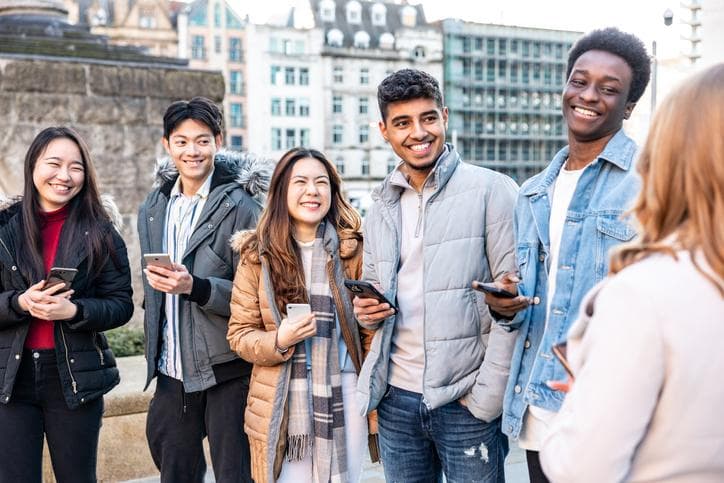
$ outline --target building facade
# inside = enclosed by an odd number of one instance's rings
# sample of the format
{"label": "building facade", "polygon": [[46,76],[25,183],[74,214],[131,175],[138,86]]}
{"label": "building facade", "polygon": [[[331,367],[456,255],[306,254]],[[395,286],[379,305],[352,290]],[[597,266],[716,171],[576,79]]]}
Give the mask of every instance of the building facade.
{"label": "building facade", "polygon": [[446,103],[450,111],[449,135],[466,161],[507,174],[520,183],[543,169],[560,149],[567,144],[566,128],[561,113],[561,95],[564,85],[568,50],[581,34],[576,32],[473,23],[447,19],[441,22],[444,39],[444,79]]}
{"label": "building facade", "polygon": [[442,37],[438,28],[426,22],[423,7],[377,1],[339,0],[310,0],[315,27],[323,36],[321,55],[323,69],[321,83],[324,115],[323,136],[323,149],[343,177],[348,198],[363,213],[371,202],[370,191],[400,162],[380,134],[378,127],[380,116],[376,96],[377,86],[389,74],[402,68],[413,67],[428,72],[442,82]]}

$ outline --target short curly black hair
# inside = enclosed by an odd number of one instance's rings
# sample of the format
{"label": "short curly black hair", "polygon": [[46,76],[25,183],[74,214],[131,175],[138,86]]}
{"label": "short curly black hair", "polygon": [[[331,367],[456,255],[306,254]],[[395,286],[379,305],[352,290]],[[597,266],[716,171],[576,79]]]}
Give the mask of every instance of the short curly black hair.
{"label": "short curly black hair", "polygon": [[423,71],[414,69],[401,69],[387,76],[379,85],[377,93],[378,103],[383,121],[386,121],[388,104],[396,102],[422,98],[434,100],[438,108],[442,109],[443,105],[443,97],[437,80],[429,74]]}
{"label": "short curly black hair", "polygon": [[640,99],[648,84],[651,72],[651,60],[642,41],[635,35],[623,32],[613,26],[605,29],[595,30],[583,36],[574,44],[569,53],[566,76],[568,78],[577,59],[586,52],[592,50],[599,50],[611,53],[620,57],[629,65],[632,71],[632,79],[627,101],[636,102]]}

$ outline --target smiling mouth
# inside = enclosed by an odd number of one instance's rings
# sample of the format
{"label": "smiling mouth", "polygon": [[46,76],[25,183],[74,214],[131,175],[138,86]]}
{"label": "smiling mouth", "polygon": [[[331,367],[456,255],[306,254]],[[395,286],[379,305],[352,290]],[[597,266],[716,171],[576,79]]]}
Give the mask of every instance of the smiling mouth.
{"label": "smiling mouth", "polygon": [[320,207],[321,205],[321,203],[317,202],[304,202],[299,204],[301,204],[301,206],[312,209],[316,209]]}
{"label": "smiling mouth", "polygon": [[50,186],[55,190],[53,191],[64,193],[70,192],[72,188],[70,186],[55,184],[50,184]]}
{"label": "smiling mouth", "polygon": [[408,146],[408,148],[415,152],[420,153],[427,151],[430,147],[431,146],[431,142],[428,142],[424,143],[416,144]]}
{"label": "smiling mouth", "polygon": [[576,106],[572,108],[575,112],[585,117],[590,118],[594,118],[600,116],[600,114],[596,112],[579,106]]}

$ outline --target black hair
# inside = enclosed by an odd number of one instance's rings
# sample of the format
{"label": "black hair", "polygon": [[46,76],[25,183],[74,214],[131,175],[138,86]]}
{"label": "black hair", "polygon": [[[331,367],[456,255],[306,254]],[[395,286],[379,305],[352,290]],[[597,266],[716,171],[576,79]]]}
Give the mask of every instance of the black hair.
{"label": "black hair", "polygon": [[210,100],[204,97],[195,97],[189,101],[177,101],[169,105],[163,117],[164,127],[163,137],[168,140],[173,132],[179,124],[188,119],[192,119],[202,123],[209,127],[215,137],[222,134],[223,115],[216,105]]}
{"label": "black hair", "polygon": [[608,52],[622,58],[628,64],[632,71],[632,79],[627,101],[636,102],[640,99],[648,84],[651,72],[651,60],[642,41],[635,35],[623,32],[613,26],[605,29],[595,30],[583,36],[574,44],[569,53],[566,74],[566,79],[570,76],[573,66],[579,57],[588,51],[597,50]]}
{"label": "black hair", "polygon": [[378,88],[377,95],[379,108],[382,116],[383,121],[386,120],[388,104],[396,102],[422,98],[434,100],[438,108],[442,109],[443,105],[443,97],[438,83],[436,79],[426,72],[414,69],[402,69],[391,74],[382,81]]}
{"label": "black hair", "polygon": [[118,260],[115,252],[111,231],[107,228],[110,218],[103,206],[97,186],[97,176],[86,144],[78,132],[68,127],[49,127],[42,130],[33,140],[26,153],[24,165],[24,195],[21,203],[20,234],[24,242],[16,244],[16,257],[19,269],[29,283],[35,283],[46,276],[44,265],[40,221],[38,214],[42,211],[33,177],[37,162],[53,140],[60,139],[68,139],[77,145],[81,155],[84,171],[84,179],[82,189],[68,202],[69,210],[68,216],[63,226],[63,232],[68,233],[66,241],[58,249],[56,261],[64,261],[82,244],[87,245],[87,274],[92,275],[99,274],[108,255],[118,265]]}

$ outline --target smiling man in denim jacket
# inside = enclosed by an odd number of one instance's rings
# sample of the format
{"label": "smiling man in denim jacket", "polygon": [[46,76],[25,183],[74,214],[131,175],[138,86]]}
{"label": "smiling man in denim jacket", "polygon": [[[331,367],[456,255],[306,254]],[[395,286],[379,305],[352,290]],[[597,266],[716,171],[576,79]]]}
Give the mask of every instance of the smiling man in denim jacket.
{"label": "smiling man in denim jacket", "polygon": [[568,57],[567,81],[562,98],[562,112],[568,127],[569,144],[556,155],[547,169],[527,181],[520,189],[515,211],[516,247],[519,277],[509,274],[497,285],[513,292],[518,291],[520,296],[508,300],[486,295],[486,302],[500,318],[499,322],[519,331],[504,401],[503,431],[526,449],[531,482],[547,482],[538,463],[538,451],[547,431],[548,423],[560,406],[564,395],[547,387],[547,381],[566,379],[566,374],[551,352],[551,346],[565,339],[568,329],[577,317],[581,300],[588,290],[607,275],[609,250],[616,245],[631,239],[635,232],[620,218],[639,189],[639,182],[633,168],[637,146],[622,130],[623,120],[628,118],[647,85],[650,74],[650,61],[642,42],[635,36],[611,28],[588,33],[574,45]]}

